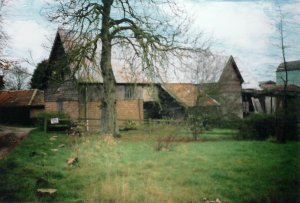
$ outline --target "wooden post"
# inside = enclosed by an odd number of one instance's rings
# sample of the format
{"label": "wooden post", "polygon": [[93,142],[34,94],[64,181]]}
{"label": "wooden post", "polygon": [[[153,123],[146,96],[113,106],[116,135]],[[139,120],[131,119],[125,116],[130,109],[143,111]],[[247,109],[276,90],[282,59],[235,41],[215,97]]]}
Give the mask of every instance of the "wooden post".
{"label": "wooden post", "polygon": [[48,119],[46,114],[44,117],[44,133],[47,133],[47,125]]}
{"label": "wooden post", "polygon": [[152,133],[152,120],[153,119],[149,118],[149,135],[153,134]]}
{"label": "wooden post", "polygon": [[139,120],[139,124],[141,124],[142,120],[141,114],[141,110],[142,110],[141,106],[142,102],[141,104],[141,99],[138,99],[138,106]]}

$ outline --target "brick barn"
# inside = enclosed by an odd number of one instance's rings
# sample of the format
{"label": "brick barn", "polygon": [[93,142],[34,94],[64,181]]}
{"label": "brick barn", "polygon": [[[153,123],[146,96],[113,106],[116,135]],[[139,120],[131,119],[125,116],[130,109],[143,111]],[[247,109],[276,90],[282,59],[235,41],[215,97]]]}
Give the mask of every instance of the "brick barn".
{"label": "brick barn", "polygon": [[[184,75],[192,71],[185,71],[180,75],[184,78],[167,78],[162,82],[154,82],[149,79],[143,73],[133,72],[129,73],[117,62],[113,64],[113,71],[117,87],[116,97],[117,99],[116,104],[117,118],[120,125],[127,120],[132,120],[136,122],[142,122],[147,118],[159,118],[166,116],[176,118],[183,117],[186,109],[196,105],[196,101],[199,95],[199,88],[203,93],[207,105],[213,105],[220,106],[225,115],[231,113],[241,118],[242,114],[241,83],[243,83],[243,79],[233,57],[229,56],[227,57],[215,57],[205,61],[207,63],[201,65],[210,71],[210,77],[202,78],[199,76],[197,79]],[[99,130],[101,115],[101,100],[103,95],[102,78],[101,74],[97,70],[91,69],[76,75],[76,82],[69,77],[70,71],[67,65],[61,63],[67,56],[69,50],[72,49],[72,43],[68,38],[68,34],[64,29],[59,29],[56,36],[49,59],[49,63],[53,73],[57,77],[64,82],[57,82],[57,80],[51,80],[45,90],[45,110],[49,112],[53,111],[64,112],[68,114],[72,119],[78,119],[83,121],[86,125],[88,130]],[[158,104],[162,94],[167,96],[173,102],[166,102],[169,114],[162,114]],[[165,73],[167,77],[171,73]],[[132,77],[132,75],[138,75],[138,77]]]}

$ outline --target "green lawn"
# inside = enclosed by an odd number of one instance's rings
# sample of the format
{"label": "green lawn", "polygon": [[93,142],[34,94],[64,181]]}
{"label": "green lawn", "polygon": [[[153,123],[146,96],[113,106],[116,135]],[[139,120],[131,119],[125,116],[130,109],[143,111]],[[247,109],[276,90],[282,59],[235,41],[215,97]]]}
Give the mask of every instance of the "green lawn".
{"label": "green lawn", "polygon": [[[48,134],[35,130],[5,159],[0,162],[0,202],[39,202],[43,201],[64,202],[179,202],[204,202],[203,198],[214,200],[218,197],[222,202],[295,202],[299,202],[300,162],[300,142],[289,142],[285,144],[276,144],[269,141],[236,141],[232,139],[233,131],[217,129],[203,134],[200,141],[194,142],[189,141],[167,143],[168,136],[189,136],[187,131],[174,127],[165,128],[159,127],[155,128],[124,132],[121,139],[116,140],[93,135],[86,137],[68,137],[62,134]],[[43,187],[58,189],[54,196],[38,196],[36,190]],[[70,157],[79,157],[78,165],[68,166],[66,160]],[[162,136],[167,137],[161,141],[155,141]],[[159,144],[164,145],[159,152],[157,149]],[[59,144],[65,144],[65,147],[59,148]],[[48,181],[38,181],[42,178]]]}

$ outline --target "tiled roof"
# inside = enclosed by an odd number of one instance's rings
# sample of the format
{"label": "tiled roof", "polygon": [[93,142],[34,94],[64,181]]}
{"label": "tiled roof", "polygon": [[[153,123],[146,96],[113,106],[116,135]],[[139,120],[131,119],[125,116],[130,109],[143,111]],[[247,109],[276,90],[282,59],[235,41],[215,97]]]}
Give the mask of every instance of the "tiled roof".
{"label": "tiled roof", "polygon": [[202,102],[204,103],[199,105],[208,106],[218,106],[219,104],[218,102],[210,97],[204,93],[199,91],[196,85],[192,84],[172,83],[167,83],[169,84],[164,84],[163,83],[162,88],[166,91],[178,102],[182,105],[186,107],[192,107],[196,106],[197,102],[197,98],[200,92],[203,95],[201,95],[203,99]]}
{"label": "tiled roof", "polygon": [[30,90],[25,90],[5,91],[0,91],[0,107],[17,107],[36,106],[43,106],[44,104],[44,92],[36,89],[32,89]]}
{"label": "tiled roof", "polygon": [[[178,57],[169,56],[172,63],[156,64],[151,73],[147,73],[143,66],[142,62],[139,58],[132,55],[135,52],[129,47],[126,48],[115,45],[112,50],[112,67],[116,82],[119,83],[190,83],[194,84],[205,83],[211,83],[218,82],[222,74],[224,69],[232,56],[212,55],[208,55],[190,52],[185,52],[183,51],[179,61]],[[88,60],[84,68],[77,70],[77,78],[81,81],[102,83],[103,80],[100,67],[96,67]],[[71,39],[75,37],[78,42],[76,44],[84,44],[86,40],[78,36],[78,34],[63,29],[59,29],[58,34],[63,44],[65,51],[68,52],[76,45]],[[98,44],[99,49],[96,51],[100,51],[101,44]],[[97,64],[99,64],[100,58],[97,58]]]}
{"label": "tiled roof", "polygon": [[[298,61],[292,61],[286,62],[287,68],[287,70],[300,70],[300,60],[296,60]],[[278,67],[276,71],[278,72],[279,71],[284,71],[284,63],[281,63]]]}

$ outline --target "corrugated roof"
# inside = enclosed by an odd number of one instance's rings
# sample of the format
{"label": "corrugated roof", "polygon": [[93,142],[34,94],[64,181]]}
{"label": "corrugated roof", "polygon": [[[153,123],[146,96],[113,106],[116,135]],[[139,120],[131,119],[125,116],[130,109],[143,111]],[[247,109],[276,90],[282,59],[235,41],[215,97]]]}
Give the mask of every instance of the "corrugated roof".
{"label": "corrugated roof", "polygon": [[[292,61],[286,62],[287,68],[287,70],[300,70],[300,60],[295,60],[297,61]],[[285,71],[284,68],[284,63],[281,63],[278,67],[276,71],[278,72]]]}
{"label": "corrugated roof", "polygon": [[[300,87],[292,84],[288,84],[286,88],[287,93],[288,92],[291,92],[300,93]],[[284,90],[284,85],[275,85],[271,87],[267,90],[272,91],[283,92]]]}
{"label": "corrugated roof", "polygon": [[3,107],[17,107],[36,106],[43,106],[44,104],[44,92],[36,89],[33,89],[29,90],[24,90],[4,91],[0,91],[0,106]]}
{"label": "corrugated roof", "polygon": [[[192,107],[196,106],[197,102],[198,95],[202,97],[202,102],[201,106],[218,106],[219,104],[218,102],[202,92],[200,92],[195,84],[184,84],[180,83],[176,84],[172,84],[168,83],[170,84],[162,84],[161,87],[166,91],[178,102],[182,105],[186,107]],[[201,95],[198,94],[201,93]]]}
{"label": "corrugated roof", "polygon": [[258,90],[261,89],[259,85],[259,83],[255,76],[254,76],[250,70],[250,67],[243,62],[240,58],[236,57],[234,57],[234,59],[242,77],[244,81],[242,85],[242,88],[245,89],[254,89]]}

